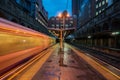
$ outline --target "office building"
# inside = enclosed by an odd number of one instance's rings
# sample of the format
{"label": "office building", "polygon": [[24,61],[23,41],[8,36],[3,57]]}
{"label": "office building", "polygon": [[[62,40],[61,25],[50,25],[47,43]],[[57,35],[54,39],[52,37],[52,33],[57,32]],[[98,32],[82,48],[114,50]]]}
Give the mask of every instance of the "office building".
{"label": "office building", "polygon": [[80,7],[79,11],[80,9],[79,18],[79,27],[80,27],[86,23],[88,21],[95,16],[95,0],[80,0],[80,6],[78,7]]}
{"label": "office building", "polygon": [[[48,27],[51,28],[59,28],[60,30],[61,26],[63,29],[63,19],[58,17],[51,17],[49,20],[49,22]],[[66,18],[65,19],[65,23],[64,21],[65,25],[64,23],[64,28],[76,28],[76,24],[74,20],[76,20],[72,17],[68,17]]]}
{"label": "office building", "polygon": [[33,17],[35,19],[42,24],[47,26],[48,24],[47,25],[48,21],[48,13],[44,8],[43,3],[42,5],[42,0],[16,0],[17,3],[25,9],[25,11],[27,11],[29,15]]}

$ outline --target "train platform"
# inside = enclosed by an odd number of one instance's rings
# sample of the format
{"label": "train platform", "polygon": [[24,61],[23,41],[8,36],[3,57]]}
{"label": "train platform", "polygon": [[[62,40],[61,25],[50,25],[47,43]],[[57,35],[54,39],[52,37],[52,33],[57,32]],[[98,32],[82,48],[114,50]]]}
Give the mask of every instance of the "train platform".
{"label": "train platform", "polygon": [[38,55],[29,60],[25,63],[13,69],[0,77],[0,80],[35,80],[120,80],[119,74],[120,74],[119,70],[109,66],[111,69],[110,71],[109,68],[107,68],[105,64],[103,64],[99,61],[96,59],[95,59],[90,55],[83,52],[72,46],[65,43],[64,46],[64,47],[62,50],[59,46],[59,44],[57,44],[49,48],[42,52]]}

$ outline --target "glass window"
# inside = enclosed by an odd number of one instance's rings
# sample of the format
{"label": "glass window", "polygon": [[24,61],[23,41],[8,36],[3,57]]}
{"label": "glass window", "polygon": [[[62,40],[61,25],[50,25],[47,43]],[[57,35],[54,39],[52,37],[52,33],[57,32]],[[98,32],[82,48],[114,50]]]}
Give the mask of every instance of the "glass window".
{"label": "glass window", "polygon": [[38,4],[36,4],[36,8],[38,8]]}
{"label": "glass window", "polygon": [[70,23],[73,23],[73,21],[70,21]]}
{"label": "glass window", "polygon": [[106,10],[104,9],[103,7],[102,11]]}
{"label": "glass window", "polygon": [[96,15],[98,15],[98,12],[96,12]]}
{"label": "glass window", "polygon": [[108,3],[108,0],[106,0],[106,3]]}
{"label": "glass window", "polygon": [[65,19],[68,20],[68,18]]}
{"label": "glass window", "polygon": [[56,24],[57,27],[60,27],[58,26],[60,25]]}
{"label": "glass window", "polygon": [[101,7],[101,3],[99,3],[99,7]]}
{"label": "glass window", "polygon": [[70,18],[70,20],[73,20],[73,18]]}
{"label": "glass window", "polygon": [[68,24],[64,25],[67,27],[68,27]]}
{"label": "glass window", "polygon": [[106,4],[105,3],[105,1],[102,1],[102,5]]}
{"label": "glass window", "polygon": [[96,8],[98,8],[98,5],[96,5]]}
{"label": "glass window", "polygon": [[56,25],[52,24],[53,27]]}
{"label": "glass window", "polygon": [[59,20],[59,18],[56,18],[56,20]]}
{"label": "glass window", "polygon": [[53,17],[52,20],[55,20]]}

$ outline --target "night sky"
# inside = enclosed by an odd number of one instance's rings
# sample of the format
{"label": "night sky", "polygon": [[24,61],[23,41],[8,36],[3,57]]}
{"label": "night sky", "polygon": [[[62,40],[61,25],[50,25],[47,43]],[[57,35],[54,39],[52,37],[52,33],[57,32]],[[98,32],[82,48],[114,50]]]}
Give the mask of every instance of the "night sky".
{"label": "night sky", "polygon": [[[64,12],[62,11],[66,10],[67,0],[43,0],[43,4],[46,10],[47,12],[48,10],[49,18],[53,16],[57,16],[59,12]],[[71,16],[71,0],[68,0],[68,9],[67,10],[70,14]]]}

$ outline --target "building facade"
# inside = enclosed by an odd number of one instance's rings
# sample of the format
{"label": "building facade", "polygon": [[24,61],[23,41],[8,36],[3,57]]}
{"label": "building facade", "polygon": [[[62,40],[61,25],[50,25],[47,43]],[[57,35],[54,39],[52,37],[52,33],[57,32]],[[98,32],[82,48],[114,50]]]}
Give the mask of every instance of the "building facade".
{"label": "building facade", "polygon": [[[41,16],[41,22],[44,24],[42,24],[36,20],[36,19],[31,16],[29,11],[31,11],[29,9],[27,10],[26,11],[27,7],[22,6],[21,3],[17,3],[20,1],[18,0],[18,2],[15,0],[0,0],[0,18],[3,18],[13,22],[21,25],[28,28],[35,30],[48,35],[52,35],[48,32],[48,29],[44,26],[47,26],[45,25],[49,23],[47,22],[43,22],[45,21],[43,18],[42,14]],[[26,1],[24,4],[26,5],[26,4],[28,0],[27,1],[26,0],[22,0],[22,1]],[[44,20],[44,21],[43,20],[42,22],[42,18]]]}
{"label": "building facade", "polygon": [[80,0],[80,4],[79,8],[80,6],[79,11],[80,9],[79,18],[79,27],[80,27],[86,23],[88,21],[95,16],[95,0]]}
{"label": "building facade", "polygon": [[[113,0],[96,0],[95,4],[96,3],[96,13],[95,14],[96,14],[96,16],[99,15],[101,12],[103,12],[107,7],[109,7],[110,5],[112,5],[113,2]],[[115,0],[114,0],[115,1]]]}
{"label": "building facade", "polygon": [[[77,42],[75,43],[79,45],[86,47],[85,46],[90,48],[93,49],[103,52],[107,53],[111,55],[118,56],[120,52],[120,7],[119,3],[120,5],[120,0],[95,0],[95,17],[94,17],[87,22],[83,25],[82,26],[82,27],[77,30],[74,34],[75,39],[73,43]],[[97,12],[97,16],[96,14]]]}
{"label": "building facade", "polygon": [[49,20],[49,22],[48,27],[51,28],[59,28],[60,30],[61,26],[63,28],[64,25],[64,29],[65,28],[76,28],[76,26],[75,19],[73,17],[69,17],[65,18],[65,22],[64,23],[66,24],[63,25],[63,18],[55,17],[51,17]]}
{"label": "building facade", "polygon": [[118,0],[72,0],[73,4],[72,2],[72,12],[74,16],[74,13],[77,17],[77,21],[78,25],[77,23],[78,26],[76,27],[80,28],[81,27],[91,19],[96,16],[103,12],[106,8],[110,6],[116,1]]}
{"label": "building facade", "polygon": [[81,0],[72,0],[72,16],[78,16],[79,14],[79,4],[80,6],[79,1]]}
{"label": "building facade", "polygon": [[76,27],[80,26],[79,25],[79,19],[80,7],[79,8],[80,4],[80,0],[72,0],[72,15],[76,21]]}
{"label": "building facade", "polygon": [[29,15],[36,19],[37,21],[46,26],[48,25],[48,13],[44,8],[43,3],[42,5],[42,0],[16,0],[16,2],[26,10],[28,11]]}

